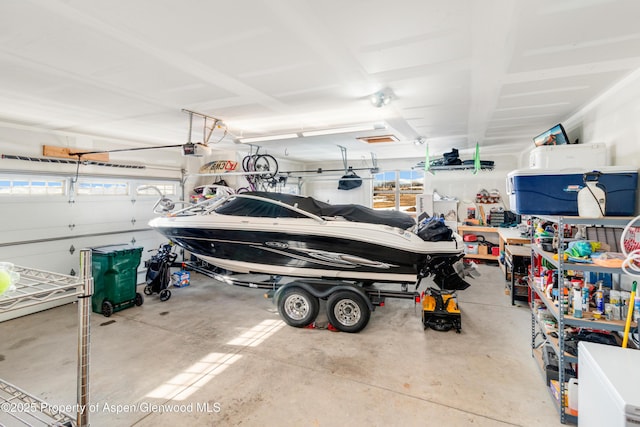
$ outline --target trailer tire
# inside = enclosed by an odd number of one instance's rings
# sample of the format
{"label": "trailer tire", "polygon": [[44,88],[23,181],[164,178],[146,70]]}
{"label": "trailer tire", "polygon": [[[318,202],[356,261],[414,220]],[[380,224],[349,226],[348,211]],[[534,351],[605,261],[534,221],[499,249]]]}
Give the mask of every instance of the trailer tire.
{"label": "trailer tire", "polygon": [[330,322],[336,329],[344,332],[355,333],[361,331],[368,323],[371,312],[367,303],[360,294],[350,291],[338,291],[329,297],[327,303],[327,315]]}
{"label": "trailer tire", "polygon": [[278,310],[281,317],[288,325],[295,327],[304,327],[312,323],[317,317],[319,310],[319,300],[304,289],[297,287],[292,287],[285,290],[278,300]]}

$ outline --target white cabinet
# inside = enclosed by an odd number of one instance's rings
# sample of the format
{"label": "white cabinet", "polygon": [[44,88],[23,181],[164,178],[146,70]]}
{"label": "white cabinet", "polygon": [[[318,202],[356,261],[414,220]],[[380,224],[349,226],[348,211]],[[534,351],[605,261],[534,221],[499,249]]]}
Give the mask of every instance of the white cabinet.
{"label": "white cabinet", "polygon": [[580,378],[579,383],[579,407],[580,426],[591,427],[609,426],[608,427],[636,426],[640,424],[640,394],[637,389],[640,382],[640,351],[586,342],[580,342],[579,349]]}

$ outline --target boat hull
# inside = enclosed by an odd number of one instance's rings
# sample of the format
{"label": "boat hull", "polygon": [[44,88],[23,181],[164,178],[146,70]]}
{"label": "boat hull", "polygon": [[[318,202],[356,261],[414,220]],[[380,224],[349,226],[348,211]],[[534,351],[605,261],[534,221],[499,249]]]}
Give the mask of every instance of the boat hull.
{"label": "boat hull", "polygon": [[280,232],[230,230],[191,228],[157,228],[158,231],[177,244],[209,263],[224,269],[240,273],[253,272],[302,277],[325,277],[369,280],[415,282],[418,267],[424,260],[426,255],[364,241],[313,235],[304,236]]}
{"label": "boat hull", "polygon": [[462,242],[425,242],[413,233],[388,226],[345,222],[326,222],[322,224],[304,220],[267,220],[258,218],[246,221],[213,214],[196,224],[193,217],[156,218],[149,224],[169,239],[201,259],[220,268],[239,273],[262,273],[287,276],[346,279],[386,282],[414,283],[427,258],[435,255],[452,256],[461,254]]}

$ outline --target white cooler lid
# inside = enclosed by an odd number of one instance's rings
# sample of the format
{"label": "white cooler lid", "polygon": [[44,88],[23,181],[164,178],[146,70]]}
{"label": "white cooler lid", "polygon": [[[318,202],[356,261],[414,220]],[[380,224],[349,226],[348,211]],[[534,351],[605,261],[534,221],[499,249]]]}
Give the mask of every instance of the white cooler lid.
{"label": "white cooler lid", "polygon": [[520,169],[514,170],[508,173],[507,177],[520,176],[559,175],[583,174],[587,172],[598,171],[607,174],[634,173],[638,173],[638,167],[632,166],[603,166],[596,168],[577,168],[555,169]]}

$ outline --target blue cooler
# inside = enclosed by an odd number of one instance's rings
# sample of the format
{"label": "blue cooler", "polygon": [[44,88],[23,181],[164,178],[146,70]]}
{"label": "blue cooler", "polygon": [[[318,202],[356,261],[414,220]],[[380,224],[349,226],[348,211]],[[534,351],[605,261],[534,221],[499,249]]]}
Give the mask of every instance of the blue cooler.
{"label": "blue cooler", "polygon": [[[510,209],[520,215],[553,215],[578,216],[577,193],[584,187],[583,174],[592,171],[591,169],[577,169],[528,169],[514,170],[507,175],[507,191],[509,195]],[[638,178],[638,169],[633,167],[615,166],[597,168],[602,174],[599,179],[599,185],[606,191],[606,216],[634,216]]]}

